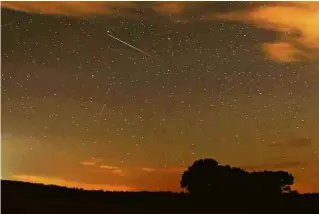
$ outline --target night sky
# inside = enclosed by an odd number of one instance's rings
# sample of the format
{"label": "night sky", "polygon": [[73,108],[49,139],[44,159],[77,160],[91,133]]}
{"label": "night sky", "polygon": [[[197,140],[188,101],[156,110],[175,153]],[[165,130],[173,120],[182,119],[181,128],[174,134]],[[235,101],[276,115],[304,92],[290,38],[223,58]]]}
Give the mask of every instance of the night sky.
{"label": "night sky", "polygon": [[[295,176],[296,188],[300,191],[319,191],[319,3],[286,3],[168,2],[157,3],[147,2],[46,2],[2,2],[1,21],[1,58],[2,140],[2,178],[79,187],[112,190],[166,190],[179,191],[180,174],[196,159],[210,157],[224,164],[241,167],[250,170],[287,170]],[[108,33],[146,52],[149,56],[111,38]]]}

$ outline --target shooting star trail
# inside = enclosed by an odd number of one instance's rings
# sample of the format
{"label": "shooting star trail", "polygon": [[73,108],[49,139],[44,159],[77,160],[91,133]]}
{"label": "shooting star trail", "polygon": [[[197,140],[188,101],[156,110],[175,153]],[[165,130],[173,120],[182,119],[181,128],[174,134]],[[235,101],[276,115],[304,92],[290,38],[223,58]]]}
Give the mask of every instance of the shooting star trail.
{"label": "shooting star trail", "polygon": [[113,38],[121,42],[121,43],[125,44],[130,47],[150,57],[151,57],[151,55],[144,51],[136,47],[135,47],[132,45],[128,43],[123,41],[120,39],[109,34],[106,35],[111,36],[109,37]]}

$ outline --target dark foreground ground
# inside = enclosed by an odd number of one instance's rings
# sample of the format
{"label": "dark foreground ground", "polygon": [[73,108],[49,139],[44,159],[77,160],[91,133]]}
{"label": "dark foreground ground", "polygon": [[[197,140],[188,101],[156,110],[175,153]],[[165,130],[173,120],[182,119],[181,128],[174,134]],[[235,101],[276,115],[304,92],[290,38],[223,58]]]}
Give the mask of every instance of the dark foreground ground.
{"label": "dark foreground ground", "polygon": [[105,213],[109,214],[113,213],[126,214],[134,213],[138,214],[181,213],[190,214],[213,213],[219,214],[228,213],[253,213],[257,214],[262,213],[300,213],[304,214],[311,213],[319,213],[319,194],[297,195],[284,196],[279,201],[267,200],[263,200],[247,201],[239,199],[235,201],[218,201],[214,199],[206,197],[205,199],[195,199],[185,194],[169,193],[135,192],[114,192],[92,191],[86,191],[75,189],[71,189],[60,187],[1,180],[1,213],[6,214],[12,213],[35,214],[57,214],[68,213],[66,214],[81,213],[98,214]]}

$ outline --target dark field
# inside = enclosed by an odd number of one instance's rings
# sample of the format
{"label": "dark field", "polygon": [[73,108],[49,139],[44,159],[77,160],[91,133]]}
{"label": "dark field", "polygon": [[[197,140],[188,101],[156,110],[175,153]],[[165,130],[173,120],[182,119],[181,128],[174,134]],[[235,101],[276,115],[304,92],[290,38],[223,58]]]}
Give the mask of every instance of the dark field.
{"label": "dark field", "polygon": [[227,201],[219,201],[213,198],[197,199],[191,197],[186,194],[182,194],[166,192],[114,192],[92,191],[87,191],[76,189],[72,189],[55,186],[49,186],[19,182],[7,181],[1,181],[2,199],[2,213],[28,213],[32,214],[75,213],[148,213],[219,213],[315,213],[319,211],[319,194],[297,195],[287,195],[277,200],[257,200],[249,202],[239,199],[235,202]]}

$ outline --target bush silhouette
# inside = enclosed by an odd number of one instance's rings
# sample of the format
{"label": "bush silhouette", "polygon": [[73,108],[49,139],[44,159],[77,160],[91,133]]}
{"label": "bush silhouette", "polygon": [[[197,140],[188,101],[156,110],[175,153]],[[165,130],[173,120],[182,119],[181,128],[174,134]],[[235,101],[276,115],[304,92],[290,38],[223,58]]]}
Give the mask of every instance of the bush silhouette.
{"label": "bush silhouette", "polygon": [[180,184],[182,188],[185,188],[191,195],[200,196],[206,196],[208,195],[212,197],[216,196],[220,199],[227,197],[228,200],[249,197],[275,197],[287,192],[291,191],[290,187],[294,182],[294,177],[286,171],[274,171],[248,172],[237,167],[225,166],[219,165],[217,161],[213,159],[201,159],[195,161],[183,174]]}

